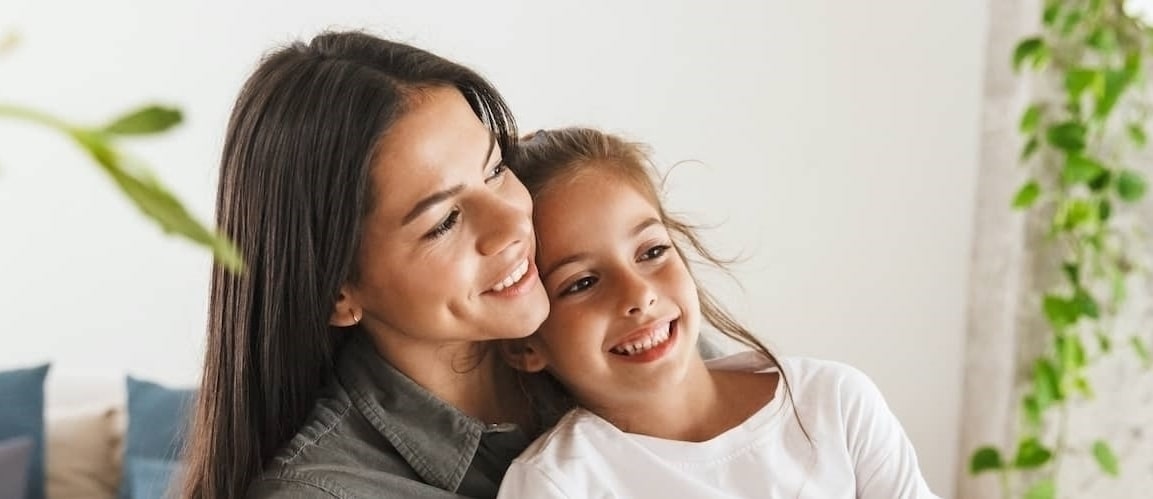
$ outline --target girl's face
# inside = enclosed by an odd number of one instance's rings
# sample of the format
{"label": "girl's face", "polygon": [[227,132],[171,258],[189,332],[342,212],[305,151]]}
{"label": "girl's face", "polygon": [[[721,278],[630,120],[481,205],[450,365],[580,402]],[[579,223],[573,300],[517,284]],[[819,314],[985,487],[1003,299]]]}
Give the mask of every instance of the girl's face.
{"label": "girl's face", "polygon": [[528,339],[521,369],[534,370],[546,368],[565,384],[581,404],[591,408],[629,406],[679,384],[695,355],[700,316],[697,290],[683,259],[675,250],[657,209],[628,181],[602,166],[591,165],[548,186],[537,196],[534,219],[538,237],[538,261],[552,311],[536,335]]}
{"label": "girl's face", "polygon": [[366,216],[358,260],[361,278],[344,286],[333,317],[333,324],[348,325],[358,320],[378,339],[391,343],[432,343],[517,338],[531,334],[548,314],[548,302],[536,272],[531,200],[523,185],[504,164],[491,132],[482,124],[456,88],[433,88],[416,93],[407,112],[395,123],[378,146],[371,175],[376,199],[372,211]]}

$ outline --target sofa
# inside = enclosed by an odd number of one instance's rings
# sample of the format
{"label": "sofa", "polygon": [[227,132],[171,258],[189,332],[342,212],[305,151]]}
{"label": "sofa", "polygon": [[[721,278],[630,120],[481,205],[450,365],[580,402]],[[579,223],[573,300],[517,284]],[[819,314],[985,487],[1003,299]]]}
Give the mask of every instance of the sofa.
{"label": "sofa", "polygon": [[[180,473],[179,455],[194,396],[193,390],[172,388],[132,377],[98,377],[49,374],[49,365],[0,371],[0,447],[5,441],[27,446],[23,477],[10,471],[20,467],[20,461],[6,463],[0,456],[0,499],[158,499],[168,496]],[[41,423],[39,433],[35,427],[37,420]],[[19,491],[19,497],[9,497]]]}

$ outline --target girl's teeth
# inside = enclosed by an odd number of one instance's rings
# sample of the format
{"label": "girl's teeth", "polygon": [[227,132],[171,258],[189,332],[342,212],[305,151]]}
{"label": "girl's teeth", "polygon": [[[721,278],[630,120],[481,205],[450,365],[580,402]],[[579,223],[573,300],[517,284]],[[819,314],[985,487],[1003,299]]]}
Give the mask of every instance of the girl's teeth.
{"label": "girl's teeth", "polygon": [[650,334],[647,338],[628,344],[616,347],[611,350],[614,353],[625,355],[634,355],[651,349],[656,346],[658,346],[668,340],[669,336],[669,323],[666,323],[659,329]]}

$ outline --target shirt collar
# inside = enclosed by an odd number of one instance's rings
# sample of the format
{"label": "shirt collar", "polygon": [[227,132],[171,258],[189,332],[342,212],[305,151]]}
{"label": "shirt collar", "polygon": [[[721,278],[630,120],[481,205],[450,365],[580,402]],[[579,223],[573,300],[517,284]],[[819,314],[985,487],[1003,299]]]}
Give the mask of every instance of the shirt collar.
{"label": "shirt collar", "polygon": [[474,458],[482,435],[486,428],[484,423],[463,413],[433,395],[378,355],[366,335],[357,333],[341,351],[338,361],[338,376],[348,392],[353,403],[375,429],[383,435],[426,483],[448,491],[457,491]]}

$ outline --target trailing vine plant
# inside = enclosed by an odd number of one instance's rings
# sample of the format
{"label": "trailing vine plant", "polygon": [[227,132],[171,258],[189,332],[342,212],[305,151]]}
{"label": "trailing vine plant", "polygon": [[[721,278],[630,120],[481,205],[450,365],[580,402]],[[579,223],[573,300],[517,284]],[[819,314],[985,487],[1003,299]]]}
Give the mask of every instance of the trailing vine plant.
{"label": "trailing vine plant", "polygon": [[[198,222],[175,196],[157,180],[140,161],[133,158],[118,146],[121,139],[166,132],[183,120],[179,109],[154,105],[145,106],[127,113],[103,125],[87,126],[73,123],[36,109],[13,103],[0,101],[0,119],[9,119],[42,126],[60,133],[84,150],[130,201],[147,217],[157,223],[164,232],[178,236],[210,249],[219,263],[234,272],[241,271],[243,266],[239,253],[229,240]],[[0,33],[0,57],[9,52],[16,46],[17,38],[13,32]]]}
{"label": "trailing vine plant", "polygon": [[1044,291],[1038,310],[1051,332],[1044,350],[1031,364],[1031,383],[1023,396],[1017,448],[1002,450],[990,445],[976,450],[969,461],[971,473],[999,473],[1004,498],[1046,499],[1056,497],[1062,457],[1070,452],[1091,453],[1103,474],[1117,476],[1122,469],[1110,443],[1101,437],[1087,449],[1074,449],[1066,437],[1070,403],[1091,400],[1095,394],[1087,373],[1088,367],[1122,351],[1133,352],[1147,368],[1151,363],[1147,333],[1119,330],[1118,315],[1132,302],[1128,288],[1147,277],[1149,270],[1142,258],[1151,251],[1140,225],[1139,207],[1147,189],[1147,167],[1133,162],[1146,146],[1150,106],[1146,65],[1153,41],[1153,30],[1139,17],[1126,11],[1124,0],[1046,0],[1043,5],[1041,33],[1018,42],[1011,61],[1017,72],[1033,71],[1038,97],[1022,112],[1018,126],[1025,143],[1020,158],[1029,175],[1012,200],[1013,207],[1046,218],[1048,225],[1047,251],[1058,255],[1060,283]]}

